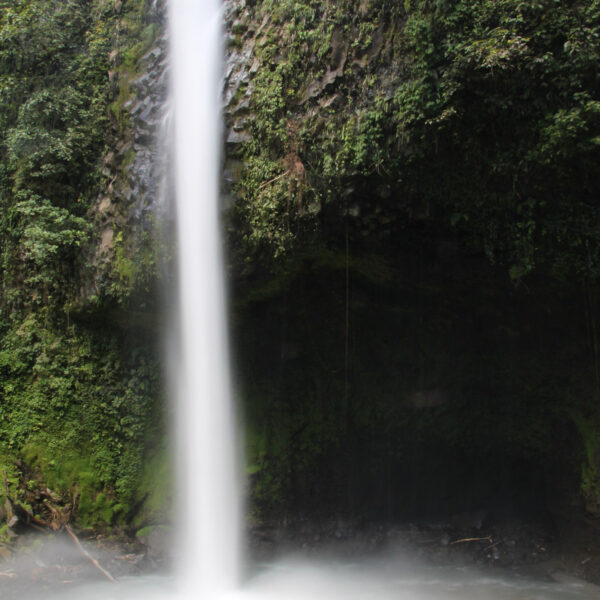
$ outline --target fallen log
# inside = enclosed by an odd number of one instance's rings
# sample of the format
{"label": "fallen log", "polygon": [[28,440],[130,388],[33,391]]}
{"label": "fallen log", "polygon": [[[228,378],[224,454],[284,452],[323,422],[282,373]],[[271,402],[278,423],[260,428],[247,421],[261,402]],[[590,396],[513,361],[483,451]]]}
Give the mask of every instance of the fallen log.
{"label": "fallen log", "polygon": [[57,531],[62,526],[66,523],[65,519],[64,514],[58,510],[46,499],[43,501],[50,511],[51,511],[53,518],[49,525],[53,531]]}
{"label": "fallen log", "polygon": [[79,550],[82,554],[84,556],[103,574],[105,578],[112,582],[116,583],[117,581],[110,573],[99,564],[98,560],[89,554],[82,545],[77,537],[72,530],[68,524],[64,524],[64,528],[71,537]]}
{"label": "fallen log", "polygon": [[0,577],[10,578],[14,578],[17,576],[15,572],[13,571],[8,571],[4,572],[0,572]]}

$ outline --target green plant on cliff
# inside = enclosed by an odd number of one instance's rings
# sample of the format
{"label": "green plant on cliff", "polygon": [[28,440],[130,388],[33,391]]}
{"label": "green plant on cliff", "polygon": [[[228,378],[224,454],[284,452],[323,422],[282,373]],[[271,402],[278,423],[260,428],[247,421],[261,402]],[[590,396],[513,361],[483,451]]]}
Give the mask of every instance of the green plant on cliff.
{"label": "green plant on cliff", "polygon": [[[252,138],[240,153],[249,165],[239,183],[241,220],[254,247],[270,247],[279,254],[297,238],[314,239],[315,215],[301,209],[313,202],[330,207],[334,219],[344,212],[349,190],[355,189],[352,201],[363,207],[361,219],[377,206],[394,220],[402,212],[410,219],[416,207],[435,221],[455,231],[475,250],[485,252],[491,261],[503,264],[516,282],[539,266],[559,276],[596,277],[600,263],[600,248],[594,199],[598,194],[597,178],[593,175],[600,153],[599,80],[600,42],[598,4],[592,1],[580,3],[506,1],[378,3],[348,2],[338,10],[332,3],[286,2],[270,15],[267,2],[253,6],[256,20],[267,19],[254,49],[261,65],[252,81]],[[284,159],[293,144],[305,168],[303,206],[298,201],[298,190],[284,186],[288,179]],[[366,180],[383,182],[393,190],[397,201],[376,200],[361,188]],[[296,143],[285,127],[290,121],[299,135]]]}
{"label": "green plant on cliff", "polygon": [[[142,523],[163,507],[145,505],[152,483],[144,468],[144,457],[163,455],[148,441],[161,436],[160,390],[153,333],[149,328],[135,334],[139,346],[102,309],[127,304],[132,288],[146,294],[153,276],[154,253],[145,241],[134,264],[121,238],[115,278],[119,283],[83,310],[72,310],[81,303],[82,281],[94,276],[86,262],[87,244],[94,233],[89,210],[100,191],[109,187],[102,158],[124,126],[125,113],[117,123],[109,110],[117,94],[124,101],[140,59],[154,41],[160,26],[147,18],[149,3],[145,0],[107,1],[0,0],[0,462],[8,477],[10,498],[30,507],[35,501],[35,488],[49,487],[62,504],[74,506],[74,520],[85,526],[127,525],[135,518]],[[120,78],[114,74],[119,68],[128,75]]]}
{"label": "green plant on cliff", "polygon": [[[286,290],[299,271],[313,274],[326,262],[340,274],[347,265],[351,283],[360,277],[354,267],[355,255],[383,248],[401,258],[409,245],[421,260],[440,261],[440,278],[446,278],[444,256],[431,239],[445,239],[475,261],[484,257],[522,292],[548,278],[562,292],[576,296],[582,281],[596,289],[600,272],[599,181],[596,172],[600,157],[600,5],[594,0],[578,2],[504,0],[373,2],[319,2],[299,1],[248,3],[245,26],[236,25],[236,47],[252,48],[255,64],[231,108],[236,119],[236,102],[252,89],[240,112],[251,139],[234,150],[242,166],[237,185],[232,234],[243,263],[271,267],[271,279],[259,289],[276,297],[271,307],[279,316],[292,301]],[[487,412],[479,390],[472,391],[475,416],[490,420],[488,429],[465,423],[467,435],[488,452],[500,439],[481,439],[493,426],[491,414],[511,429],[507,436],[526,458],[543,456],[556,422],[557,391],[502,356],[495,357],[492,379],[500,363],[504,364],[507,395],[505,413]],[[279,433],[255,443],[251,477],[266,501],[270,493],[278,500],[291,488],[291,434],[297,424],[288,413],[309,409],[311,401],[327,403],[336,393],[310,395],[305,384],[297,383],[307,400],[295,399],[294,390],[260,390],[281,422],[264,421]],[[332,370],[309,377],[310,381],[339,381],[340,367],[322,346],[323,362]],[[574,342],[569,351],[580,357],[583,389],[589,386],[589,352]],[[307,456],[317,457],[319,449],[306,441],[318,426],[311,422],[298,436]],[[583,491],[593,489],[598,457],[591,456],[583,474]],[[289,167],[289,155],[296,155],[304,167],[301,185],[297,186]],[[509,348],[521,339],[522,332],[497,331]],[[578,361],[564,358],[564,365],[557,361],[551,378]],[[456,417],[448,414],[448,436],[456,440]],[[424,438],[436,427],[415,417]],[[440,339],[447,324],[442,318],[432,339]],[[296,366],[278,358],[288,378]],[[306,378],[308,360],[304,355],[297,370]],[[377,415],[377,398],[364,409]],[[271,314],[264,314],[258,330],[262,333]],[[531,358],[530,369],[537,373],[536,360]],[[393,449],[399,455],[406,449],[400,444]],[[597,439],[592,425],[587,438]],[[282,315],[282,331],[290,326]],[[269,456],[268,441],[277,449]],[[343,306],[331,321],[345,313]]]}
{"label": "green plant on cliff", "polygon": [[152,423],[158,392],[157,369],[152,351],[140,351],[129,347],[125,338],[115,330],[110,338],[99,334],[91,335],[76,325],[66,328],[46,311],[31,315],[17,327],[6,332],[0,347],[0,422],[2,426],[0,437],[0,451],[5,460],[21,458],[31,473],[30,478],[50,487],[66,501],[76,498],[80,522],[88,524],[123,522],[130,516],[144,470],[143,461],[148,435],[160,421]]}
{"label": "green plant on cliff", "polygon": [[18,192],[15,196],[16,201],[8,215],[12,226],[10,232],[11,246],[22,261],[20,267],[12,269],[22,288],[37,304],[64,299],[64,285],[68,277],[66,270],[68,264],[74,261],[78,250],[87,239],[90,225],[82,218],[75,216],[66,209],[54,206],[48,201],[32,193]]}
{"label": "green plant on cliff", "polygon": [[68,288],[79,253],[74,251],[85,239],[88,229],[83,217],[99,180],[98,159],[104,148],[107,128],[106,103],[110,93],[106,79],[114,22],[112,11],[101,2],[94,6],[70,1],[61,3],[40,0],[2,3],[0,15],[0,91],[3,101],[0,105],[0,176],[2,180],[0,195],[0,244],[2,248],[2,308],[14,307],[16,298],[21,295],[20,303],[39,302],[39,297],[21,293],[23,286],[32,288],[32,284],[52,285],[56,290]]}
{"label": "green plant on cliff", "polygon": [[[564,276],[566,263],[582,277],[597,274],[599,239],[588,227],[591,216],[589,199],[597,193],[596,184],[589,174],[600,150],[597,140],[600,124],[597,111],[598,89],[597,65],[600,57],[598,34],[598,7],[596,3],[568,4],[549,1],[533,3],[511,1],[474,3],[462,2],[443,4],[413,3],[399,49],[408,61],[408,80],[401,83],[396,93],[399,134],[412,141],[416,149],[409,157],[409,185],[417,192],[423,188],[443,213],[449,214],[465,233],[476,239],[492,259],[507,263],[512,277],[521,278],[539,264]],[[437,188],[436,192],[421,183],[426,176]]]}
{"label": "green plant on cliff", "polygon": [[594,515],[600,514],[600,429],[596,419],[583,416],[581,413],[572,411],[570,416],[576,426],[584,448],[584,460],[581,466],[581,487],[587,510]]}

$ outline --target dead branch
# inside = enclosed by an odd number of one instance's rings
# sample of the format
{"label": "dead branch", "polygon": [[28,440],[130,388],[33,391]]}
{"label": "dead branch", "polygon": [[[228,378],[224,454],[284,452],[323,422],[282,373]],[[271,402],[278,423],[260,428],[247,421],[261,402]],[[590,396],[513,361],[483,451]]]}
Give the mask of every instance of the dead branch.
{"label": "dead branch", "polygon": [[479,541],[488,541],[488,543],[492,544],[493,540],[491,536],[486,536],[484,537],[480,537],[466,538],[458,540],[456,540],[450,543],[450,545]]}
{"label": "dead branch", "polygon": [[288,174],[291,171],[288,169],[282,173],[277,176],[263,183],[259,186],[259,190],[274,182]]}
{"label": "dead branch", "polygon": [[16,573],[13,571],[9,571],[5,572],[0,572],[0,577],[13,578],[17,577],[16,576]]}
{"label": "dead branch", "polygon": [[13,505],[13,509],[15,513],[21,520],[26,521],[28,525],[32,527],[41,531],[45,531],[49,526],[47,522],[34,515],[32,511],[27,508],[22,504],[16,501]]}
{"label": "dead branch", "polygon": [[46,487],[43,493],[53,502],[60,502],[60,497],[54,492],[47,487]]}
{"label": "dead branch", "polygon": [[6,498],[5,502],[6,518],[6,522],[9,522],[14,513],[9,493],[8,481],[7,476],[6,470],[3,470],[3,485],[5,493]]}
{"label": "dead branch", "polygon": [[57,531],[62,526],[65,521],[64,515],[60,512],[46,499],[44,499],[44,504],[48,507],[52,514],[53,518],[50,524],[51,530]]}
{"label": "dead branch", "polygon": [[97,560],[88,553],[82,545],[77,537],[73,532],[69,525],[65,523],[64,527],[67,532],[73,540],[75,544],[82,554],[84,556],[110,581],[116,583],[117,581],[108,571],[101,566]]}

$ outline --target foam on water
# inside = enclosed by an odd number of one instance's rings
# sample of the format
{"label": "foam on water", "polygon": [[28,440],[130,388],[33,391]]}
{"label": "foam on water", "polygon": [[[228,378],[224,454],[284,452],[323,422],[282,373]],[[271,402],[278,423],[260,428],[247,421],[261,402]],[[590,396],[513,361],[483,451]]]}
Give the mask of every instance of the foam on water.
{"label": "foam on water", "polygon": [[404,559],[391,559],[371,564],[343,563],[320,564],[299,561],[281,562],[265,566],[242,587],[215,595],[207,595],[199,589],[178,593],[173,579],[150,577],[125,580],[116,585],[107,582],[70,590],[52,598],[56,600],[149,600],[195,600],[213,598],[224,600],[579,600],[600,598],[595,588],[584,583],[567,585],[520,578],[508,573],[492,575],[466,569],[419,566]]}

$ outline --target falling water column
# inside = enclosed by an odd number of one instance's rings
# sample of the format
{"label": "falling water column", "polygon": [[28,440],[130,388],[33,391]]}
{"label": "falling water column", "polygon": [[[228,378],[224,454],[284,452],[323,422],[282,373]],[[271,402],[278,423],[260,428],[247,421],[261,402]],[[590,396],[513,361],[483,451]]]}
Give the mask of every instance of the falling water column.
{"label": "falling water column", "polygon": [[171,0],[169,8],[171,65],[171,103],[174,113],[174,140],[179,278],[179,318],[181,353],[176,379],[179,399],[176,436],[178,445],[180,512],[178,577],[186,597],[213,598],[236,586],[238,566],[238,518],[235,461],[234,419],[232,414],[225,314],[225,303],[218,208],[221,120],[220,116],[221,40],[221,16],[219,0]]}

